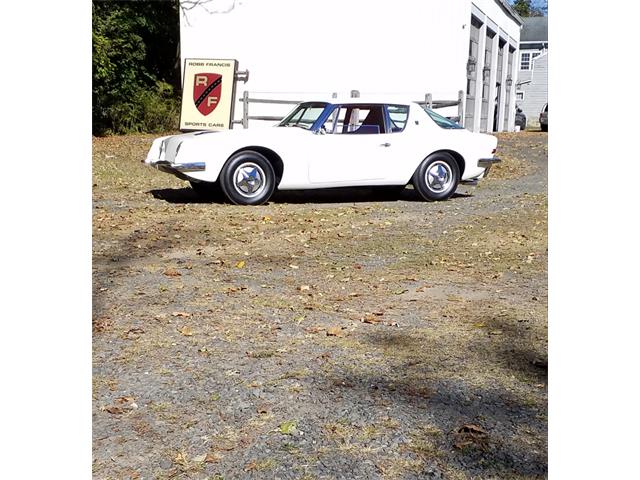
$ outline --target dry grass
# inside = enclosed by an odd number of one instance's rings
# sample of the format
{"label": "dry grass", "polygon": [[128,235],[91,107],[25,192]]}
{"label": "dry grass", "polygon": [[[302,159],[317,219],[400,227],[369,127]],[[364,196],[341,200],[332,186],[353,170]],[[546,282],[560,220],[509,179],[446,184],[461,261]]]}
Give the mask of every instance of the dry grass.
{"label": "dry grass", "polygon": [[[503,197],[462,197],[440,204],[409,201],[279,202],[252,208],[197,201],[184,182],[141,165],[153,137],[145,135],[94,139],[94,393],[96,438],[94,472],[97,478],[122,478],[133,467],[155,478],[188,475],[233,478],[251,474],[268,478],[293,470],[302,478],[324,478],[319,462],[343,457],[345,462],[372,461],[380,478],[401,478],[407,471],[418,475],[435,465],[449,478],[535,478],[504,459],[542,472],[546,458],[546,357],[547,200],[545,192],[498,190],[507,182],[515,182],[540,168],[531,155],[546,156],[541,133],[499,134],[502,162],[480,188],[500,191]],[[450,432],[463,421],[482,421],[497,441],[496,451],[464,453],[453,450]],[[140,406],[135,415],[113,416],[98,409],[120,396],[132,394]],[[344,417],[347,411],[370,401],[370,412],[358,421]],[[148,460],[168,467],[149,471],[136,456],[148,451]],[[217,463],[195,462],[208,450],[223,455]],[[279,426],[293,419],[298,423],[294,434],[278,433]],[[157,192],[172,192],[176,200],[166,201]],[[102,456],[107,450],[118,458],[118,464]],[[508,410],[511,424],[501,417]]]}

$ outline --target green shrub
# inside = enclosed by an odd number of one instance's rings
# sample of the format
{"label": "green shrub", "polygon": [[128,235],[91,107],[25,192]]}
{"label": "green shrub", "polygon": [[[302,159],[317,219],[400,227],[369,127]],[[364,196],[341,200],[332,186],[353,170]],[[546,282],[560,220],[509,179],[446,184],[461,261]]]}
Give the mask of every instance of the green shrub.
{"label": "green shrub", "polygon": [[155,133],[178,129],[180,106],[179,99],[175,96],[173,87],[165,82],[157,81],[153,88],[138,88],[129,99],[116,102],[105,109],[105,119],[108,127],[103,129],[102,134]]}
{"label": "green shrub", "polygon": [[94,135],[124,134],[138,132],[157,132],[178,129],[180,83],[178,55],[179,26],[177,1],[139,1],[122,2],[112,1],[93,1],[93,62],[92,115]]}

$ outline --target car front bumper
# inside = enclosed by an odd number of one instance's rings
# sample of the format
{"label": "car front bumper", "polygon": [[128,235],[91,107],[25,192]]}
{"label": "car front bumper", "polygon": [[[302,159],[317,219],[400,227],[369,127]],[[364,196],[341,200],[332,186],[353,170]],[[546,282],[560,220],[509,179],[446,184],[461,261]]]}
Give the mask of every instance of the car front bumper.
{"label": "car front bumper", "polygon": [[185,172],[196,172],[203,171],[207,168],[205,162],[198,162],[178,164],[167,162],[169,161],[163,160],[151,161],[147,159],[142,162],[161,171],[167,173],[172,174],[184,180],[188,180],[190,178],[184,175]]}

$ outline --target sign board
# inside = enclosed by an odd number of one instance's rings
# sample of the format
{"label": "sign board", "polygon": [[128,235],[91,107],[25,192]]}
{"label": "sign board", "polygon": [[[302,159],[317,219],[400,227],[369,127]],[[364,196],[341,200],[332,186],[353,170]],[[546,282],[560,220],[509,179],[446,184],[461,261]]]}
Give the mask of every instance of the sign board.
{"label": "sign board", "polygon": [[231,128],[233,116],[233,108],[235,96],[235,78],[238,62],[234,60],[214,59],[185,59],[180,124],[180,130],[219,130]]}

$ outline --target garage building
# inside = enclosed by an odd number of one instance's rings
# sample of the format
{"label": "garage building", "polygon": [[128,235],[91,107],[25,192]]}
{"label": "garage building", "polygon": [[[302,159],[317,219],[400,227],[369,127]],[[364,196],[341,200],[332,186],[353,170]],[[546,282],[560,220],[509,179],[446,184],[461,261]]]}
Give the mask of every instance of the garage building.
{"label": "garage building", "polygon": [[[237,59],[241,70],[250,70],[249,82],[238,84],[236,98],[241,99],[245,88],[253,98],[305,100],[320,96],[330,97],[333,92],[346,96],[355,89],[362,95],[383,94],[391,98],[424,101],[428,93],[433,100],[455,101],[462,97],[462,107],[447,107],[437,111],[448,116],[458,116],[461,112],[464,126],[473,131],[514,131],[518,51],[522,21],[505,0],[426,0],[395,2],[368,0],[305,2],[297,0],[201,0],[181,3],[181,58],[203,58]],[[251,115],[284,115],[291,106],[267,104],[251,104]],[[242,109],[236,100],[234,120],[242,120]],[[251,126],[267,122],[252,121]]]}

